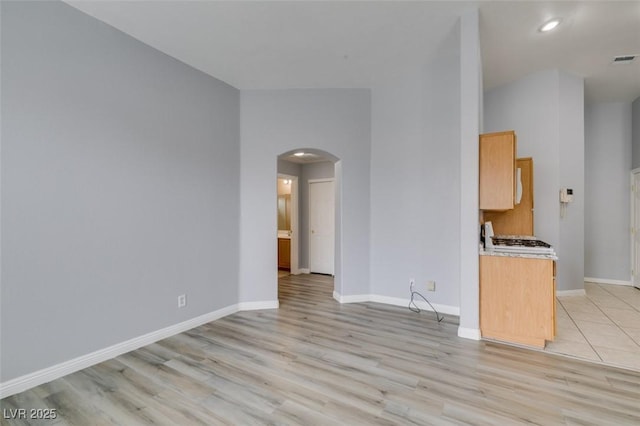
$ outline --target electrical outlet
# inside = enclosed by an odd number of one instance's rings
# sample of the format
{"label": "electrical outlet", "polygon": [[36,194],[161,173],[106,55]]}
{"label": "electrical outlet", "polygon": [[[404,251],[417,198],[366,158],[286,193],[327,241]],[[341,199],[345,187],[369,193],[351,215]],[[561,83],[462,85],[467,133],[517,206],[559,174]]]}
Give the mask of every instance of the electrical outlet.
{"label": "electrical outlet", "polygon": [[427,291],[435,291],[436,287],[436,285],[435,281],[427,281],[426,286],[427,287]]}
{"label": "electrical outlet", "polygon": [[186,306],[186,295],[184,294],[178,296],[178,308],[182,308]]}

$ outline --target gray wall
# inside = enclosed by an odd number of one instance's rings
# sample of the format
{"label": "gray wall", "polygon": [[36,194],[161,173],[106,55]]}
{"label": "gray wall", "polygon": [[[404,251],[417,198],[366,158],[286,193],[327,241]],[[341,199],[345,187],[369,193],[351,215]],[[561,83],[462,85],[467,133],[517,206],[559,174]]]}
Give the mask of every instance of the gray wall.
{"label": "gray wall", "polygon": [[[557,70],[549,70],[536,73],[509,84],[487,91],[484,96],[484,132],[515,130],[518,137],[517,157],[532,157],[534,164],[534,232],[536,236],[552,244],[558,253],[557,290],[583,289],[583,266],[584,240],[580,231],[584,223],[584,166],[579,159],[584,158],[583,117],[584,112],[582,79]],[[574,202],[568,206],[565,219],[560,219],[559,189],[563,186],[575,189]]]}
{"label": "gray wall", "polygon": [[278,173],[286,174],[292,176],[301,176],[302,164],[295,163],[280,159],[278,159],[277,165],[277,169]]}
{"label": "gray wall", "polygon": [[479,305],[479,259],[478,255],[479,229],[479,147],[478,136],[482,130],[483,108],[483,92],[479,10],[475,9],[467,12],[461,16],[460,23],[460,131],[460,189],[461,193],[460,214],[460,322],[458,336],[480,340]]}
{"label": "gray wall", "polygon": [[[371,183],[371,294],[409,299],[409,279],[414,278],[419,289],[433,302],[455,307],[459,307],[460,265],[460,27],[455,23],[440,47],[423,69],[412,71],[374,89],[372,109],[373,117]],[[424,290],[427,280],[436,280],[436,292],[427,294]]]}
{"label": "gray wall", "polygon": [[632,169],[640,168],[640,96],[632,104],[632,165]]}
{"label": "gray wall", "polygon": [[587,106],[585,116],[585,189],[585,276],[592,278],[630,281],[630,180],[632,141],[632,108],[630,103],[623,102],[598,103]]}
{"label": "gray wall", "polygon": [[[478,21],[478,13],[474,10],[454,22],[438,48],[426,61],[423,69],[407,71],[384,84],[377,85],[372,92],[373,100],[371,210],[371,294],[405,299],[409,298],[409,279],[414,277],[418,289],[434,303],[460,312],[459,335],[479,339],[478,302],[478,136],[482,101]],[[436,280],[436,292],[427,294],[425,285],[428,280]]]}
{"label": "gray wall", "polygon": [[275,185],[278,155],[296,149],[315,148],[329,153],[339,158],[336,169],[337,210],[340,214],[336,221],[337,258],[335,287],[339,294],[348,295],[368,293],[369,277],[369,172],[371,119],[370,92],[364,89],[296,89],[290,90],[243,90],[241,94],[241,197],[242,215],[241,219],[240,300],[244,302],[277,300],[276,243],[274,236],[276,232]]}
{"label": "gray wall", "polygon": [[[2,38],[2,199],[1,378],[2,382],[215,310],[238,302],[239,168],[239,91],[143,44],[61,2],[2,2]],[[177,309],[177,295],[187,294],[188,306]],[[275,176],[269,181],[274,189]]]}
{"label": "gray wall", "polygon": [[[559,104],[558,108],[559,120],[559,188],[573,188],[574,201],[565,208],[565,213],[560,219],[560,237],[559,254],[563,257],[557,264],[557,279],[562,289],[583,288],[585,259],[584,255],[585,223],[585,183],[584,174],[585,167],[584,80],[580,77],[574,76],[565,72],[559,72]],[[559,203],[559,193],[556,191],[557,199]]]}

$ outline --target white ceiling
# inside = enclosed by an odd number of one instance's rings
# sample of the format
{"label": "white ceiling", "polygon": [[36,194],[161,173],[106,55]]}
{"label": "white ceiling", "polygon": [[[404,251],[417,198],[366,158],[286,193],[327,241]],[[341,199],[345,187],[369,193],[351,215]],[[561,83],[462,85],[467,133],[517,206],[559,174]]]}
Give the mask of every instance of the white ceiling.
{"label": "white ceiling", "polygon": [[[611,65],[615,56],[640,53],[640,1],[615,2],[611,1],[594,1],[586,2],[560,1],[556,2],[488,2],[481,5],[481,39],[485,88],[490,88],[519,78],[532,72],[552,68],[559,68],[585,78],[585,95],[589,101],[632,101],[640,95],[640,56],[631,65]],[[562,17],[564,22],[555,30],[548,33],[537,32],[540,24],[554,17]]]}
{"label": "white ceiling", "polygon": [[[88,1],[68,0],[69,4],[194,67],[241,89],[260,88],[372,87],[409,69],[422,66],[455,24],[460,13],[477,5],[479,9],[485,89],[489,89],[542,69],[559,68],[585,77],[587,99],[592,101],[633,100],[640,95],[640,57],[631,65],[609,65],[615,55],[640,54],[640,2],[581,2],[501,1],[497,2],[425,1],[402,2],[398,1],[288,1]],[[536,30],[545,20],[560,15],[565,22],[556,30],[545,35]]]}

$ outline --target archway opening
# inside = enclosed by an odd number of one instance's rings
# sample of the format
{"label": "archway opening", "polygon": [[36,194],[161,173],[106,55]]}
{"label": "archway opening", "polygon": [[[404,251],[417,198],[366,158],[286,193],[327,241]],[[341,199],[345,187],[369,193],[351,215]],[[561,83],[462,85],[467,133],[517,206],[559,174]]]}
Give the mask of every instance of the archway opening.
{"label": "archway opening", "polygon": [[[278,238],[278,266],[286,264],[287,257],[286,248],[290,247],[290,275],[307,274],[321,274],[334,277],[334,295],[340,282],[341,220],[341,165],[338,157],[326,151],[310,148],[300,148],[285,152],[277,157],[277,179],[285,179],[291,187],[290,221],[286,221],[287,210],[281,207],[278,212],[277,234]],[[279,277],[286,273],[286,268],[278,267]],[[279,206],[286,204],[278,197]],[[284,209],[284,217],[280,217]]]}

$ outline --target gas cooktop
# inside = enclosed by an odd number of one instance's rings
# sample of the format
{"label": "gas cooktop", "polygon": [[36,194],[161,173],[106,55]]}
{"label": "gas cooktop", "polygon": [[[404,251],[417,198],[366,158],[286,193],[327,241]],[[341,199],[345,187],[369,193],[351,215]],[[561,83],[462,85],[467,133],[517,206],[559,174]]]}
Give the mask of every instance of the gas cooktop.
{"label": "gas cooktop", "polygon": [[492,239],[494,246],[499,246],[522,247],[532,247],[536,248],[540,247],[545,248],[550,248],[551,245],[543,241],[535,239],[524,238],[492,237]]}
{"label": "gas cooktop", "polygon": [[492,250],[501,252],[531,254],[546,254],[555,255],[555,251],[551,245],[534,237],[527,236],[523,237],[515,236],[496,236],[491,238],[493,245]]}
{"label": "gas cooktop", "polygon": [[484,233],[481,236],[481,241],[483,241],[485,246],[485,250],[498,252],[520,254],[549,255],[555,256],[555,251],[551,245],[533,236],[505,235],[494,235],[492,223],[488,220],[483,226]]}

